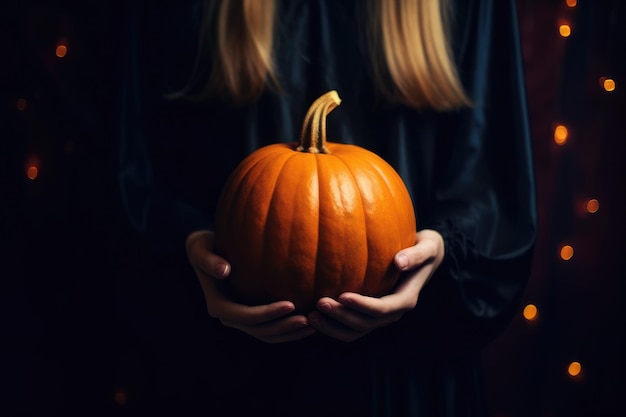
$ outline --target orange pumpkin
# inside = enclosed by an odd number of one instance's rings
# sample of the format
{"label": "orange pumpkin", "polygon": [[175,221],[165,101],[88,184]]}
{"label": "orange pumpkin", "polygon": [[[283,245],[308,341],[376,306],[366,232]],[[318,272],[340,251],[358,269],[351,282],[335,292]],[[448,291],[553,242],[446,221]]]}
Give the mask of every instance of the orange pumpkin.
{"label": "orange pumpkin", "polygon": [[336,297],[343,292],[350,291],[372,296],[381,296],[391,291],[400,276],[392,261],[397,251],[415,244],[416,221],[411,199],[403,181],[393,168],[376,154],[357,146],[326,142],[326,116],[341,102],[336,92],[331,90],[312,104],[304,120],[300,143],[279,143],[258,149],[241,162],[231,175],[221,194],[216,211],[215,250],[232,264],[229,281],[234,299],[247,304],[263,304],[281,300],[293,301],[297,312],[307,313],[313,310],[318,299],[323,296]]}

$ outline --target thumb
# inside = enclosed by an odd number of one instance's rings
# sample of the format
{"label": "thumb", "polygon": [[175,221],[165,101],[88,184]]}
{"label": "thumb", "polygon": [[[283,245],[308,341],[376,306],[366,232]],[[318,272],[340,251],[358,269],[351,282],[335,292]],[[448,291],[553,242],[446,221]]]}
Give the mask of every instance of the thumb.
{"label": "thumb", "polygon": [[214,233],[210,231],[198,231],[190,234],[186,241],[186,248],[189,261],[196,271],[220,279],[226,278],[230,274],[231,268],[230,264],[223,258],[215,254],[213,250]]}
{"label": "thumb", "polygon": [[430,231],[417,232],[417,242],[414,246],[401,250],[395,255],[394,262],[399,270],[404,271],[416,268],[428,262],[433,262],[438,263],[443,255],[443,240],[437,232],[429,233]]}

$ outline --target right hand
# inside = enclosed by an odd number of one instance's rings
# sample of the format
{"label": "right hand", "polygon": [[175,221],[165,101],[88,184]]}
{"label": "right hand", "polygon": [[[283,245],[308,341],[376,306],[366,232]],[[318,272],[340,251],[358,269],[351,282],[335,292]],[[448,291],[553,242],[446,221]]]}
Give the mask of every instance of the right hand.
{"label": "right hand", "polygon": [[218,287],[218,280],[227,278],[231,270],[230,263],[213,252],[214,232],[206,230],[192,232],[186,239],[186,248],[188,258],[197,275],[203,290],[208,310],[210,316],[220,320],[223,325],[237,329],[267,343],[279,343],[299,340],[312,335],[316,332],[308,323],[307,317],[303,315],[291,315],[296,307],[289,301],[280,301],[265,305],[250,306],[237,303],[229,299]]}

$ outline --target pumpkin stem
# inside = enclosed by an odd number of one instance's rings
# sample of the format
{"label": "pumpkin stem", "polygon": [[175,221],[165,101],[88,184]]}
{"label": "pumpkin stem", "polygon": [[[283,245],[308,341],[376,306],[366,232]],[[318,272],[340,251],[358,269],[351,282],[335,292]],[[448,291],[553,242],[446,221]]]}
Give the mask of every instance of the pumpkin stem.
{"label": "pumpkin stem", "polygon": [[329,113],[342,102],[335,90],[331,90],[315,100],[309,108],[303,122],[299,145],[296,149],[301,152],[318,153],[330,153],[326,147],[326,119]]}

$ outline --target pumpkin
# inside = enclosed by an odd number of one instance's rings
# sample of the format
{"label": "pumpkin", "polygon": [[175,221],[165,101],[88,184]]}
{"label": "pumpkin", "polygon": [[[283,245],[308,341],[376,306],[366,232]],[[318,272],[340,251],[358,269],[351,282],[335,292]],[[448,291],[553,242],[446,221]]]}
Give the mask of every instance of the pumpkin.
{"label": "pumpkin", "polygon": [[399,272],[392,262],[397,251],[415,244],[416,221],[412,201],[403,181],[390,165],[374,153],[356,145],[334,143],[326,141],[326,117],[341,101],[336,91],[330,91],[319,98],[311,105],[305,117],[299,143],[278,143],[260,148],[245,158],[230,175],[217,202],[215,229],[215,251],[231,263],[231,274],[228,281],[232,298],[252,306],[287,299],[295,304],[297,312],[305,314],[313,310],[318,299],[324,296],[336,297],[343,292],[349,291],[371,296],[381,296],[390,292],[399,278]]}

